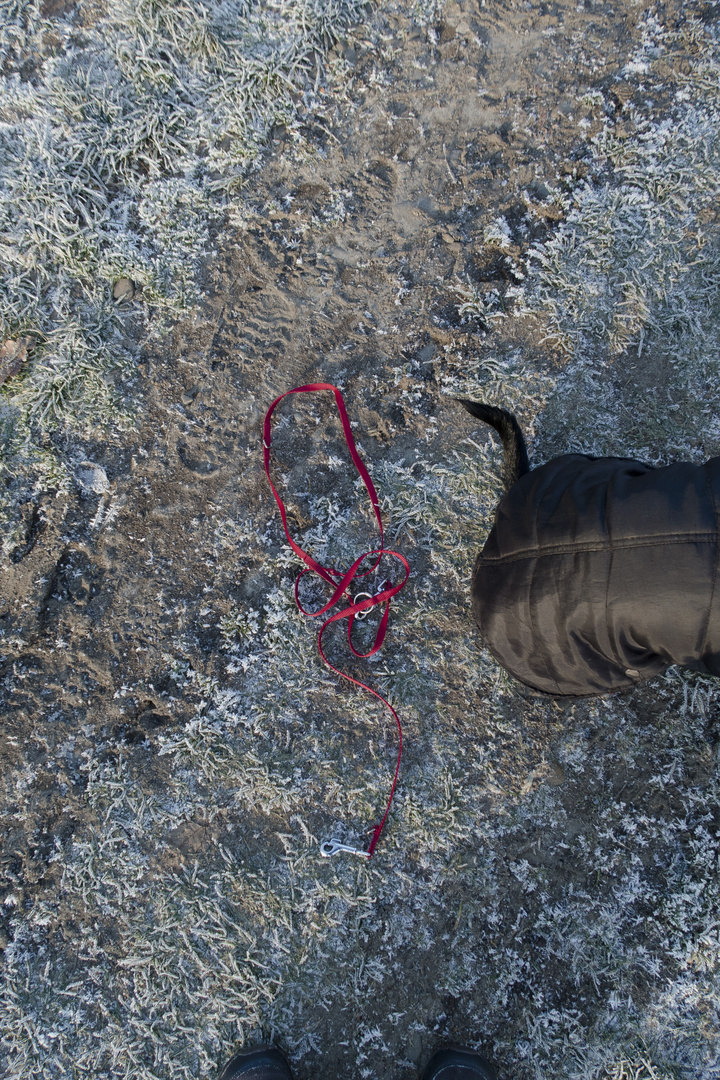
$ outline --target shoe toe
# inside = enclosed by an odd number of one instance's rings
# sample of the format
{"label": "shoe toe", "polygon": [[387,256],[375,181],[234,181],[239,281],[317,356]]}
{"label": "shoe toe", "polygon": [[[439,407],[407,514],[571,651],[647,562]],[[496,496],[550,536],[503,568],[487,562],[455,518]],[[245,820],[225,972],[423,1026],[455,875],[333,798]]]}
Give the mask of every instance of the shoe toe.
{"label": "shoe toe", "polygon": [[497,1075],[491,1063],[479,1053],[467,1048],[456,1046],[450,1046],[437,1051],[431,1059],[422,1075],[422,1080],[497,1080]]}
{"label": "shoe toe", "polygon": [[271,1046],[257,1046],[242,1050],[235,1054],[226,1065],[221,1074],[219,1080],[292,1080],[292,1074],[288,1063],[281,1051]]}

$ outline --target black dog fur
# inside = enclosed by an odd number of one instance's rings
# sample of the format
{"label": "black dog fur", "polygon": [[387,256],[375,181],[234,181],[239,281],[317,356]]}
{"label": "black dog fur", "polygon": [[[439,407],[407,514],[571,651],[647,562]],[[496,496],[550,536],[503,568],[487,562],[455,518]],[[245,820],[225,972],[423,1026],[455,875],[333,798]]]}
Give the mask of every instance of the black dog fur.
{"label": "black dog fur", "polygon": [[679,463],[658,469],[630,459],[563,455],[531,471],[522,432],[514,415],[497,407],[458,399],[473,416],[491,425],[503,439],[505,494],[497,507],[494,526],[475,564],[472,581],[473,611],[488,649],[511,674],[533,689],[556,695],[591,695],[626,689],[676,664],[720,676],[720,589],[716,589],[720,551],[720,457],[701,465]]}

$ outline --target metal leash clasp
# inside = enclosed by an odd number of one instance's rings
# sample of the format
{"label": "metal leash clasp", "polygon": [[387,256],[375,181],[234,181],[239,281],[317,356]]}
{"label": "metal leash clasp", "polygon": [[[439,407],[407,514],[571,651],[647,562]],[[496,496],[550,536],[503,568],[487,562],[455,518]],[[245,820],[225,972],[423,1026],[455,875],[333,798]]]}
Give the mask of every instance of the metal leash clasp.
{"label": "metal leash clasp", "polygon": [[365,858],[369,858],[370,854],[364,850],[348,845],[342,843],[336,839],[332,839],[324,842],[320,845],[320,853],[322,857],[328,858],[339,852],[344,852],[358,855]]}

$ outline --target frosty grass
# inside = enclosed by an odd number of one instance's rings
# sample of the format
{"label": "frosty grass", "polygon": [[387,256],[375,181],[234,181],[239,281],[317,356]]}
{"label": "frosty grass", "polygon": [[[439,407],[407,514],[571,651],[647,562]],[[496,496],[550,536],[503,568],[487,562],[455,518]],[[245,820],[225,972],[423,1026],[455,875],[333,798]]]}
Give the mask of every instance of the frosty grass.
{"label": "frosty grass", "polygon": [[[385,797],[392,731],[385,736],[375,703],[352,693],[342,701],[371,748],[356,770],[333,726],[308,721],[308,713],[338,717],[335,683],[311,657],[315,632],[295,613],[289,590],[295,561],[263,561],[264,538],[248,522],[216,522],[218,554],[242,539],[277,582],[259,610],[236,611],[226,618],[227,680],[206,681],[169,644],[167,661],[179,688],[201,695],[195,719],[162,742],[162,784],[143,785],[140,765],[85,760],[87,810],[93,823],[68,849],[57,847],[63,890],[19,911],[3,974],[0,1029],[10,1077],[116,1076],[141,1080],[210,1076],[233,1047],[263,1035],[300,1056],[314,1044],[310,1021],[318,1009],[351,1010],[376,997],[409,941],[434,964],[435,992],[474,1002],[474,1022],[521,1076],[653,1080],[720,1076],[717,781],[700,786],[684,771],[689,757],[707,747],[707,719],[718,707],[716,682],[672,673],[654,685],[659,711],[649,726],[625,697],[587,704],[586,722],[613,733],[614,750],[592,751],[587,727],[555,719],[546,704],[524,704],[527,723],[554,723],[564,786],[539,784],[548,767],[522,755],[522,734],[505,717],[516,691],[468,632],[467,582],[474,552],[490,524],[499,489],[497,452],[466,443],[440,463],[420,458],[417,467],[375,466],[391,533],[410,557],[427,560],[428,573],[396,607],[391,639],[372,668],[375,685],[400,705],[409,740],[419,749],[403,775],[383,852],[370,862],[319,860],[311,820],[372,823]],[[72,56],[46,57],[39,86],[14,81],[1,105],[2,334],[35,334],[37,345],[28,377],[1,399],[5,462],[20,470],[5,515],[29,486],[63,483],[63,461],[36,436],[44,425],[116,422],[119,407],[105,375],[130,360],[109,289],[121,274],[142,284],[148,304],[173,307],[188,302],[214,213],[234,199],[258,142],[275,119],[293,120],[290,88],[307,76],[312,53],[355,12],[335,6],[117,3]],[[568,359],[555,384],[527,369],[521,356],[469,366],[459,357],[445,384],[536,416],[535,460],[564,449],[634,454],[656,461],[718,453],[718,245],[704,211],[718,201],[719,43],[715,29],[689,21],[673,36],[649,15],[642,48],[625,77],[650,80],[657,57],[691,56],[669,120],[640,119],[639,134],[620,142],[609,129],[595,141],[596,179],[567,198],[565,221],[538,251],[522,299]],[[173,828],[240,815],[280,838],[282,857],[221,845],[182,873],[153,870]],[[592,789],[620,761],[647,769],[647,811],[629,810],[621,796],[589,807],[578,834],[568,833],[568,796]],[[2,49],[42,51],[45,26],[33,6],[2,3]],[[573,868],[561,890],[523,853],[525,838],[539,831]],[[337,542],[354,509],[318,499],[305,545]],[[386,1037],[379,1027],[353,1031],[358,1076],[370,1076],[364,1055]],[[63,945],[53,933],[61,909],[73,912],[74,939]],[[666,390],[642,380],[661,364]],[[409,1033],[424,1021],[408,1015],[401,1020]],[[468,701],[477,701],[472,725],[464,724]],[[552,996],[556,984],[571,988],[564,1001]]]}

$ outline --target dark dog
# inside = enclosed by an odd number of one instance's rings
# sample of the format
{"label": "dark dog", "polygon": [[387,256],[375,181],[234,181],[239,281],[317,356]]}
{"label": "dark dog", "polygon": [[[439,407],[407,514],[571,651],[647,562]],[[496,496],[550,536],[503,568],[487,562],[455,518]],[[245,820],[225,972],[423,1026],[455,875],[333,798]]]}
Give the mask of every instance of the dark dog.
{"label": "dark dog", "polygon": [[720,598],[716,584],[719,557],[720,457],[698,466],[686,462],[656,469],[635,460],[568,454],[530,471],[525,441],[515,417],[500,408],[458,399],[471,414],[494,427],[503,441],[505,494],[497,507],[494,526],[476,562],[472,580],[473,611],[488,649],[513,676],[534,689],[557,695],[600,694],[627,688],[676,664],[720,676]]}

